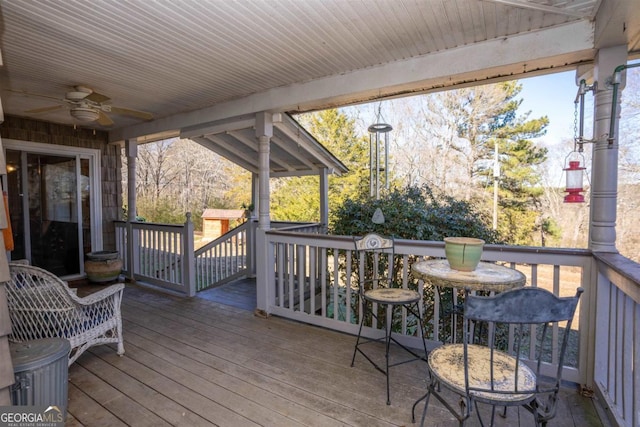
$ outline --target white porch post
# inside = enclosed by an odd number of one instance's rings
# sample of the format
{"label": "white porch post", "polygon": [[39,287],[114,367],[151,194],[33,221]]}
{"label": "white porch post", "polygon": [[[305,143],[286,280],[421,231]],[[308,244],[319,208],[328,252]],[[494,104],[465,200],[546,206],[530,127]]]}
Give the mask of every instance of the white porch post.
{"label": "white porch post", "polygon": [[137,253],[134,248],[139,248],[138,235],[133,230],[131,223],[136,221],[137,214],[136,197],[136,171],[137,149],[137,139],[129,139],[125,141],[125,150],[127,158],[127,239],[127,247],[126,251],[127,263],[127,268],[129,275],[129,279],[133,280],[135,274],[139,269]]}
{"label": "white porch post", "polygon": [[127,221],[135,221],[136,217],[136,171],[137,149],[137,139],[129,139],[125,141],[125,148],[127,159],[127,176],[128,180],[127,185],[128,193],[127,202],[128,212]]}
{"label": "white porch post", "polygon": [[182,280],[184,285],[187,296],[191,297],[195,296],[197,292],[195,272],[194,238],[194,225],[191,219],[191,212],[186,212],[186,220],[184,224],[183,248],[184,252],[181,256],[183,264],[183,268],[182,270],[183,276]]}
{"label": "white porch post", "polygon": [[247,220],[247,240],[248,250],[246,255],[247,257],[247,268],[249,277],[256,277],[256,227],[254,220],[259,208],[259,177],[257,173],[252,173],[251,190],[251,204],[253,205],[253,209],[250,214],[250,216]]}
{"label": "white porch post", "polygon": [[256,233],[255,257],[256,265],[257,309],[268,312],[269,290],[274,288],[270,284],[273,280],[273,263],[274,253],[273,248],[267,243],[266,233],[270,228],[270,205],[269,168],[270,140],[273,134],[272,114],[264,112],[256,113],[256,135],[259,146],[259,170],[258,225],[258,229]]}
{"label": "white porch post", "polygon": [[[618,180],[618,126],[617,119],[620,115],[620,95],[612,115],[611,107],[613,96],[611,81],[615,68],[627,63],[627,45],[622,45],[608,48],[600,49],[596,56],[594,72],[594,79],[597,84],[594,105],[594,137],[597,141],[593,147],[591,189],[591,202],[589,244],[589,248],[595,251],[606,252],[617,252],[615,243],[616,239],[615,225],[616,221],[617,190]],[[616,119],[615,137],[612,144],[608,142],[607,137],[609,133],[612,116]],[[621,83],[619,90],[623,89]]]}
{"label": "white porch post", "polygon": [[259,187],[258,220],[260,229],[267,230],[270,228],[270,201],[269,172],[270,140],[273,134],[273,128],[272,115],[265,112],[256,113],[256,136],[259,142]]}
{"label": "white porch post", "polygon": [[251,214],[251,218],[255,218],[256,213],[259,211],[260,202],[259,204],[260,190],[260,183],[258,174],[252,173],[251,194],[251,202],[253,205],[253,210]]}
{"label": "white porch post", "polygon": [[320,205],[320,221],[322,225],[323,231],[326,232],[328,228],[328,216],[329,212],[328,193],[328,176],[329,172],[328,168],[323,168],[320,172],[319,177]]}

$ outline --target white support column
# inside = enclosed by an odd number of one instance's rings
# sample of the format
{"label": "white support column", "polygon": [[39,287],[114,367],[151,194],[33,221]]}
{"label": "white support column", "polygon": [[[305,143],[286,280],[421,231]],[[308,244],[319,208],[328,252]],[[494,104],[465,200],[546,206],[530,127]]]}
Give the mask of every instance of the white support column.
{"label": "white support column", "polygon": [[273,280],[274,251],[267,241],[266,233],[270,228],[270,202],[269,171],[270,141],[273,134],[272,114],[264,112],[256,113],[256,135],[259,145],[259,171],[258,223],[258,229],[256,233],[256,244],[253,248],[256,262],[256,276],[257,310],[261,310],[265,313],[268,313],[269,302],[270,298],[269,293],[274,291],[274,287],[269,285]]}
{"label": "white support column", "polygon": [[191,297],[195,296],[197,292],[196,287],[194,245],[194,225],[191,219],[191,212],[186,212],[186,219],[184,225],[184,234],[183,247],[184,253],[182,256],[182,260],[184,264],[183,269],[183,282],[187,296]]}
{"label": "white support column", "polygon": [[137,139],[129,139],[125,141],[125,151],[127,158],[127,241],[126,257],[127,261],[128,278],[132,281],[140,267],[138,253],[136,249],[139,247],[139,238],[138,231],[134,231],[131,223],[136,221],[137,212],[136,199],[136,171],[137,149]]}
{"label": "white support column", "polygon": [[257,228],[254,220],[256,219],[256,213],[259,209],[259,177],[257,173],[252,173],[251,188],[251,202],[253,209],[250,213],[250,215],[247,219],[247,232],[246,239],[247,249],[246,260],[248,273],[248,277],[256,278],[256,230]]}
{"label": "white support column", "polygon": [[270,172],[269,168],[270,144],[270,140],[273,134],[273,128],[272,117],[271,113],[261,112],[256,114],[256,135],[259,145],[259,203],[258,218],[259,228],[263,230],[270,230],[270,194],[269,177]]}
{"label": "white support column", "polygon": [[137,213],[136,200],[136,171],[137,149],[137,139],[130,139],[125,141],[125,150],[127,158],[127,176],[128,180],[127,187],[128,191],[127,208],[128,214],[127,221],[135,221]]}
{"label": "white support column", "polygon": [[253,210],[251,213],[251,219],[254,219],[256,214],[259,210],[260,202],[259,204],[260,190],[260,183],[258,174],[252,173],[251,192],[251,203],[253,206]]}
{"label": "white support column", "polygon": [[323,168],[320,172],[319,176],[320,208],[320,221],[322,225],[323,231],[326,232],[328,228],[329,208],[328,193],[329,189],[328,184],[328,179],[329,171],[327,168]]}
{"label": "white support column", "polygon": [[[594,78],[597,84],[594,105],[594,138],[598,141],[594,144],[592,160],[590,228],[589,237],[589,248],[595,251],[608,252],[617,252],[616,245],[616,215],[618,176],[618,119],[620,115],[620,96],[623,84],[619,88],[619,96],[612,115],[612,105],[613,93],[611,81],[615,68],[627,63],[627,46],[623,45],[608,48],[600,49],[595,59]],[[607,139],[609,133],[612,116],[616,119],[615,137],[611,145]]]}

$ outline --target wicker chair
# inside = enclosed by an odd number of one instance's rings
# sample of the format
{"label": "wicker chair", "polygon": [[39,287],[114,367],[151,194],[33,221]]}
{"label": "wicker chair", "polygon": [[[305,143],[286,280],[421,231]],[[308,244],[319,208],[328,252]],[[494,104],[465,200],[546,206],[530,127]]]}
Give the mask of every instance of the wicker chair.
{"label": "wicker chair", "polygon": [[9,312],[12,325],[12,333],[9,337],[10,341],[18,342],[51,337],[61,337],[69,340],[71,347],[68,364],[70,365],[87,349],[92,346],[116,342],[118,355],[124,355],[120,306],[123,292],[124,284],[115,284],[82,298],[77,296],[74,289],[69,288],[66,282],[49,272],[40,268],[20,263],[9,263],[10,271],[10,279],[6,284]]}

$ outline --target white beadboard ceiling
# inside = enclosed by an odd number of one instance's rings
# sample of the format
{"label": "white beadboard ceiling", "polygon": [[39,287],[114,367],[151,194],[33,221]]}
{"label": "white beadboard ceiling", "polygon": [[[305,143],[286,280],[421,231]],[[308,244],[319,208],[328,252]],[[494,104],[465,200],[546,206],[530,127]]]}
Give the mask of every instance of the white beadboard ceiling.
{"label": "white beadboard ceiling", "polygon": [[[194,136],[193,128],[264,110],[272,112],[293,112],[367,101],[380,97],[431,90],[456,84],[570,66],[591,61],[596,47],[627,43],[630,52],[640,52],[640,21],[637,0],[168,0],[106,0],[102,1],[40,0],[0,0],[0,46],[4,66],[0,67],[1,100],[5,114],[109,130],[112,140],[156,134],[178,134],[188,126]],[[63,104],[62,98],[78,84],[110,97],[113,106],[152,113],[153,121],[111,112],[111,126],[74,121],[67,108],[30,114],[25,112]]]}

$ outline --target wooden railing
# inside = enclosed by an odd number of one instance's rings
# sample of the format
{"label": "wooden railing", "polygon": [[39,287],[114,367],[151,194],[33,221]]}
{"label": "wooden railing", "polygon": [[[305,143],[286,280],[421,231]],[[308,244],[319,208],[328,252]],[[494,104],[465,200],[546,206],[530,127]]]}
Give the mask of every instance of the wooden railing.
{"label": "wooden railing", "polygon": [[297,232],[303,233],[322,234],[326,234],[326,227],[319,223],[306,223],[294,222],[276,221],[272,221],[270,225],[272,229],[276,229],[280,231]]}
{"label": "wooden railing", "polygon": [[223,284],[245,275],[251,270],[252,265],[248,256],[249,250],[250,244],[255,226],[254,222],[246,222],[195,251],[195,265],[196,291],[200,291],[212,286]]}
{"label": "wooden railing", "polygon": [[187,214],[187,219],[184,225],[159,224],[143,222],[127,222],[115,221],[116,247],[123,261],[123,273],[129,278],[190,296],[195,295],[195,283],[193,267],[194,263],[194,255],[193,224],[190,219],[190,214]]}
{"label": "wooden railing", "polygon": [[[308,323],[353,334],[357,333],[361,305],[357,297],[357,275],[353,266],[353,240],[347,237],[294,233],[271,230],[264,233],[266,261],[262,268],[267,272],[264,277],[258,275],[258,285],[266,288],[258,290],[258,307],[270,313]],[[502,263],[523,272],[527,277],[527,285],[543,287],[557,295],[566,296],[574,295],[577,287],[582,286],[586,291],[581,300],[578,317],[574,322],[573,349],[566,362],[563,376],[566,380],[585,385],[592,369],[588,355],[589,331],[593,329],[594,320],[589,313],[594,286],[594,259],[589,250],[526,248],[486,245],[483,254],[483,260]],[[396,239],[396,255],[401,266],[398,270],[403,286],[417,289],[424,294],[428,349],[441,344],[439,333],[442,323],[439,296],[431,286],[413,278],[410,270],[412,263],[427,257],[444,257],[444,244],[440,242],[428,242]],[[405,312],[394,325],[400,342],[416,348],[422,345],[413,321]],[[370,337],[383,336],[382,325],[367,325],[363,332]],[[552,370],[558,347],[557,339],[547,369]],[[555,325],[555,338],[563,331],[562,325]]]}
{"label": "wooden railing", "polygon": [[640,265],[618,254],[606,254],[598,253],[594,255],[597,260],[597,299],[594,303],[595,307],[594,376],[595,389],[600,398],[607,404],[612,422],[620,426],[635,427],[640,426]]}
{"label": "wooden railing", "polygon": [[[123,274],[132,279],[193,297],[199,291],[226,283],[243,276],[255,275],[255,252],[249,249],[255,249],[255,231],[257,227],[257,221],[253,220],[248,221],[200,248],[194,251],[193,225],[190,218],[189,213],[183,225],[158,224],[156,223],[115,221],[116,247],[123,261]],[[310,233],[323,233],[323,225],[316,223],[272,222],[272,228]]]}

